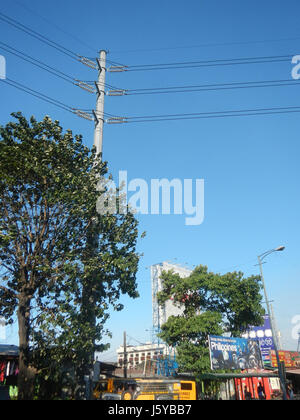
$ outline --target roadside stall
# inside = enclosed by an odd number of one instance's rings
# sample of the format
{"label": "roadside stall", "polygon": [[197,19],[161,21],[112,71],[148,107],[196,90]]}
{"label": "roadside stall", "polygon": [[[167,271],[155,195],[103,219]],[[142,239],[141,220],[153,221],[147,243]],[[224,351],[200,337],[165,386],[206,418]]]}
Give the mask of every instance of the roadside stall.
{"label": "roadside stall", "polygon": [[293,390],[294,396],[295,399],[300,400],[300,370],[299,368],[297,369],[292,369],[286,370],[286,375],[289,385],[291,385]]}
{"label": "roadside stall", "polygon": [[[262,372],[246,373],[248,372],[238,373],[210,373],[201,375],[201,380],[203,384],[203,392],[206,396],[206,385],[208,382],[216,384],[215,389],[216,391],[213,396],[213,399],[232,400],[256,400],[260,399],[260,390],[262,387],[263,397],[262,399],[271,400],[273,395],[278,389],[279,385],[278,374],[273,372],[260,371]],[[212,387],[210,384],[210,390]]]}
{"label": "roadside stall", "polygon": [[19,350],[17,346],[9,345],[2,345],[1,343],[0,348],[0,400],[7,400],[17,396],[17,381],[19,369],[18,368],[18,364]]}
{"label": "roadside stall", "polygon": [[[265,369],[265,363],[262,357],[261,344],[256,338],[247,338],[220,336],[208,336],[211,366],[212,373],[204,376],[208,379],[216,381],[223,382],[223,385],[218,387],[223,391],[219,398],[242,400],[249,400],[262,399],[269,400],[274,398],[280,391],[280,386],[278,378],[278,373]],[[231,373],[217,373],[217,371],[229,372]],[[225,395],[224,396],[224,383],[225,385]]]}
{"label": "roadside stall", "polygon": [[[300,391],[300,353],[293,351],[286,351],[280,350],[278,353],[280,361],[284,363],[286,377],[287,383],[288,398],[290,398],[290,387],[292,388],[292,392],[297,400],[299,399]],[[278,368],[278,366],[275,351],[271,351],[271,358],[273,368]]]}

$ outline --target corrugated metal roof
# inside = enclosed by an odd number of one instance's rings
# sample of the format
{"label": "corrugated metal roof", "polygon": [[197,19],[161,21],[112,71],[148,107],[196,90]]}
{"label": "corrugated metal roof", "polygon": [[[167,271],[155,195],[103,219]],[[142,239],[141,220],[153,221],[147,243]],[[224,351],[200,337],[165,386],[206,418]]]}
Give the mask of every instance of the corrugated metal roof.
{"label": "corrugated metal roof", "polygon": [[17,346],[13,345],[8,345],[0,344],[0,356],[18,356],[19,354],[19,349]]}

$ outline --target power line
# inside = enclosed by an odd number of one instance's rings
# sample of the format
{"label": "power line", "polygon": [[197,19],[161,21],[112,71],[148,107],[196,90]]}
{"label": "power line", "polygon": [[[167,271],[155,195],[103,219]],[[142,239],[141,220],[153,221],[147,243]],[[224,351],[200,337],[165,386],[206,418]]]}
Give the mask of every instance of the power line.
{"label": "power line", "polygon": [[200,61],[177,62],[169,63],[144,64],[130,66],[130,68],[142,67],[171,66],[186,65],[190,65],[206,63],[216,63],[229,62],[233,62],[245,60],[253,60],[274,59],[292,57],[292,55],[285,55],[283,56],[271,56],[251,57],[241,58],[223,59],[219,59]]}
{"label": "power line", "polygon": [[38,67],[70,83],[74,84],[75,80],[72,76],[70,76],[63,72],[55,68],[50,66],[45,63],[30,56],[0,41],[0,48],[20,58],[25,61]]}
{"label": "power line", "polygon": [[121,95],[130,96],[135,95],[158,94],[183,93],[194,92],[211,91],[252,88],[269,87],[283,86],[287,86],[299,84],[299,82],[289,79],[285,80],[261,81],[236,82],[221,84],[192,85],[186,86],[179,86],[167,87],[155,88],[133,89],[122,89],[114,88],[106,93],[110,96],[123,96]]}
{"label": "power line", "polygon": [[108,59],[105,61],[110,64],[119,66],[123,66],[123,64],[118,62],[112,61]]}
{"label": "power line", "polygon": [[[20,83],[15,81],[8,78],[6,79],[2,79],[1,82],[3,82],[17,89],[37,98],[53,105],[64,110],[72,113],[82,117],[84,118],[84,112],[79,110],[59,101],[32,89]],[[82,112],[82,115],[80,115],[80,112]]]}
{"label": "power line", "polygon": [[63,29],[59,26],[46,18],[32,9],[26,5],[26,6],[22,3],[16,0],[15,0],[15,4],[16,3],[24,9],[28,11],[30,13],[38,17],[43,20],[51,26],[55,28],[63,33],[68,36],[72,38],[78,43],[80,43],[92,51],[95,51],[95,49],[83,41],[79,38]]}
{"label": "power line", "polygon": [[[300,107],[273,107],[269,108],[251,109],[240,110],[220,111],[183,114],[156,115],[148,116],[121,117],[113,115],[108,113],[104,113],[105,118],[109,118],[105,122],[110,124],[117,123],[129,123],[148,122],[169,121],[193,119],[223,118],[228,117],[263,115],[294,113],[300,112]],[[75,108],[43,94],[17,82],[7,78],[2,80],[1,81],[18,89],[39,99],[49,103],[64,110],[72,113],[86,119],[93,120],[92,115],[98,116],[95,111],[80,109]]]}
{"label": "power line", "polygon": [[[97,112],[94,110],[89,108],[87,109],[80,109],[85,112],[86,112],[86,113],[91,115],[96,114],[97,116]],[[112,114],[105,112],[104,111],[104,116],[115,118],[120,118],[120,116],[118,115]]]}
{"label": "power line", "polygon": [[[0,41],[0,49],[4,50],[17,57],[29,63],[34,65],[39,68],[48,72],[49,73],[54,75],[72,84],[80,87],[85,90],[89,91],[91,93],[96,93],[95,87],[87,84],[90,83],[97,83],[94,81],[81,81],[49,65],[41,61],[30,56],[25,53],[14,48]],[[104,84],[106,85],[102,88],[117,89],[115,86],[108,84]]]}
{"label": "power line", "polygon": [[74,59],[78,61],[79,57],[79,55],[71,50],[70,50],[54,41],[51,40],[47,37],[39,33],[24,25],[12,18],[0,12],[0,20],[22,31],[44,43],[49,46],[68,56],[73,59]]}
{"label": "power line", "polygon": [[117,66],[112,66],[107,70],[111,72],[122,71],[143,71],[162,70],[179,69],[192,68],[207,67],[226,66],[252,64],[258,64],[278,62],[284,62],[291,59],[294,55],[285,55],[281,56],[272,56],[254,57],[240,58],[226,59],[208,60],[196,61],[178,62],[170,63],[148,64],[133,65],[127,66],[123,65]]}
{"label": "power line", "polygon": [[47,96],[28,87],[19,83],[8,78],[2,80],[1,81],[10,85],[16,88],[32,95],[38,98],[53,104],[63,109],[71,112],[72,108],[67,105]]}
{"label": "power line", "polygon": [[300,112],[300,106],[298,107],[277,107],[255,109],[235,110],[226,111],[206,112],[199,113],[181,114],[160,115],[152,116],[121,117],[108,119],[106,122],[110,124],[119,123],[131,123],[148,122],[169,121],[193,119],[223,118],[230,117],[252,116],[257,115],[281,114],[288,113],[293,113]]}

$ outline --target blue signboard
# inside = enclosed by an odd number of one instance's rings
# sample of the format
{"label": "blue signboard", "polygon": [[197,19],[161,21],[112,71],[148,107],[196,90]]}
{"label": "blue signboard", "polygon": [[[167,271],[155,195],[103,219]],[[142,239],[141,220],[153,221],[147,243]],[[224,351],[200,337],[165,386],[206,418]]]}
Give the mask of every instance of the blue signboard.
{"label": "blue signboard", "polygon": [[246,338],[258,340],[262,356],[263,363],[265,367],[271,366],[271,350],[274,350],[274,342],[271,327],[270,318],[267,314],[264,318],[264,325],[257,327],[250,327],[246,334],[242,336]]}
{"label": "blue signboard", "polygon": [[258,342],[254,340],[242,338],[209,336],[209,343],[211,363],[211,370],[235,370],[258,369],[262,369],[262,359]]}

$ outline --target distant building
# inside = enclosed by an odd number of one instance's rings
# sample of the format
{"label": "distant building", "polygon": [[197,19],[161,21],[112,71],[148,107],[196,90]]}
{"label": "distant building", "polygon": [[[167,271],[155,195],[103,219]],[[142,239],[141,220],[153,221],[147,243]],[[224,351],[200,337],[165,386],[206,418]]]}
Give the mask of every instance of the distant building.
{"label": "distant building", "polygon": [[167,262],[163,262],[151,266],[152,299],[152,308],[153,330],[153,341],[156,341],[155,336],[160,330],[162,325],[167,321],[170,316],[178,316],[182,314],[183,308],[178,306],[174,304],[171,298],[162,305],[158,305],[157,295],[163,288],[163,281],[161,277],[163,271],[172,271],[176,274],[183,278],[188,277],[192,271],[186,268],[182,267],[178,265]]}
{"label": "distant building", "polygon": [[[161,326],[167,321],[170,316],[176,316],[181,315],[184,308],[174,304],[171,298],[162,305],[158,305],[157,295],[163,288],[163,281],[161,277],[163,271],[172,271],[177,274],[182,278],[188,277],[192,271],[178,265],[167,262],[151,265],[152,302],[152,310],[153,328],[152,343],[146,343],[142,345],[134,346],[127,346],[126,350],[127,354],[127,369],[148,368],[146,367],[152,364],[147,362],[151,362],[155,365],[156,360],[171,356],[175,354],[175,350],[163,343],[161,341],[157,334],[161,330]],[[120,346],[117,350],[118,368],[124,367],[124,347]]]}
{"label": "distant building", "polygon": [[[143,345],[133,346],[127,346],[127,368],[133,368],[142,365],[144,365],[146,361],[151,361],[153,362],[164,356],[168,354],[168,347],[164,344],[157,344],[147,343]],[[118,360],[118,366],[120,367],[124,366],[124,347],[120,346],[117,350]]]}

